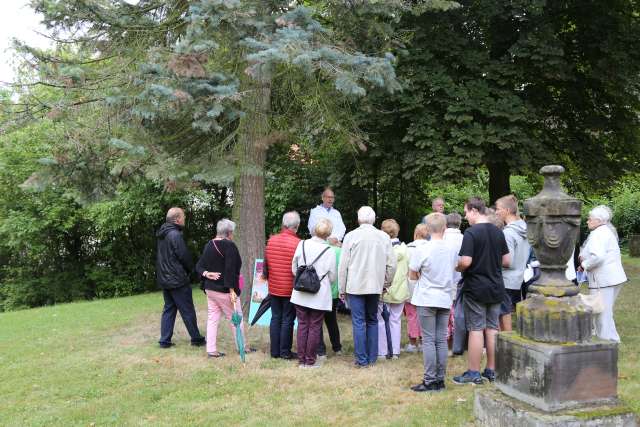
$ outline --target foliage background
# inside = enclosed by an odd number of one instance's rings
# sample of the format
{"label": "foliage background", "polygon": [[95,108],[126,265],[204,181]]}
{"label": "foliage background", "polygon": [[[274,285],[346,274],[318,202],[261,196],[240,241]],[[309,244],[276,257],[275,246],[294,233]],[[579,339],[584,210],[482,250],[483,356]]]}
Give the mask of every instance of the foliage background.
{"label": "foliage background", "polygon": [[[640,21],[636,1],[520,0],[511,2],[370,0],[349,2],[335,0],[283,1],[141,1],[135,4],[105,0],[98,15],[89,1],[33,0],[33,6],[43,14],[54,38],[69,34],[73,40],[45,52],[17,43],[22,60],[16,84],[0,92],[0,310],[139,293],[154,289],[155,232],[169,206],[183,206],[187,212],[186,238],[195,258],[218,220],[226,216],[240,222],[240,232],[262,238],[279,230],[282,213],[293,208],[302,214],[300,236],[307,236],[308,211],[318,203],[323,186],[331,185],[348,230],[356,226],[355,211],[366,203],[374,208],[380,220],[394,217],[401,226],[401,239],[411,240],[413,227],[429,211],[432,198],[444,196],[447,211],[462,211],[463,201],[472,194],[490,200],[511,191],[521,200],[536,194],[542,185],[538,167],[550,163],[564,164],[566,190],[584,201],[584,213],[599,202],[611,206],[623,244],[630,233],[640,233],[640,123]],[[256,192],[258,208],[264,195],[264,220],[242,223],[231,203],[243,190],[237,179],[243,174],[265,182]],[[254,100],[256,78],[260,74],[268,75],[269,96]],[[253,135],[259,121],[268,134]]]}

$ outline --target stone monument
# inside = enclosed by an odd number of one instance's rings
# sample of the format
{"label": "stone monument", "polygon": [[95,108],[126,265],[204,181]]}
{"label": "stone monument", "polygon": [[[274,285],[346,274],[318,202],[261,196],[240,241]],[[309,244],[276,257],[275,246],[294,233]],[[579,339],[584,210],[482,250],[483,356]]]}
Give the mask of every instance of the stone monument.
{"label": "stone monument", "polygon": [[579,233],[582,202],[564,193],[560,186],[560,175],[565,171],[562,166],[552,165],[541,168],[540,172],[545,178],[544,187],[538,195],[524,202],[524,213],[526,217],[528,238],[541,265],[541,276],[537,283],[529,288],[530,296],[516,306],[517,326],[515,332],[500,333],[497,340],[495,389],[487,388],[476,393],[474,410],[479,424],[495,426],[586,426],[591,425],[638,426],[634,413],[621,405],[617,399],[617,371],[618,343],[598,339],[592,336],[592,310],[581,302],[578,287],[565,278],[566,265],[572,255]]}

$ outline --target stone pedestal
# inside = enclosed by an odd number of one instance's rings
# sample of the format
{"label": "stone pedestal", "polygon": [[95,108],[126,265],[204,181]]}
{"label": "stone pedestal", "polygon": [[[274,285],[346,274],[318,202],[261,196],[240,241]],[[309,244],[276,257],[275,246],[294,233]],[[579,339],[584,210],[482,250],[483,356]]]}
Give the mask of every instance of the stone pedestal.
{"label": "stone pedestal", "polygon": [[497,338],[496,359],[496,390],[477,392],[475,403],[476,416],[481,425],[496,426],[638,426],[635,414],[621,407],[617,399],[617,370],[618,348],[616,343],[592,338],[592,309],[583,304],[578,296],[579,288],[565,278],[566,266],[574,251],[580,228],[582,201],[563,193],[559,179],[565,168],[557,164],[541,167],[540,172],[545,178],[542,192],[524,202],[523,209],[527,224],[527,237],[540,263],[541,275],[537,282],[529,287],[529,297],[517,305],[517,333],[500,333]]}
{"label": "stone pedestal", "polygon": [[613,342],[595,340],[591,342],[554,344],[532,341],[512,332],[498,334],[496,357],[496,387],[506,394],[541,410],[550,412],[589,405],[617,404],[617,363],[618,353],[617,344]]}
{"label": "stone pedestal", "polygon": [[591,309],[583,305],[577,296],[560,298],[556,297],[537,295],[533,295],[516,305],[517,323],[516,329],[521,336],[536,341],[562,343],[577,343],[590,341],[592,336],[592,314]]}
{"label": "stone pedestal", "polygon": [[639,427],[638,418],[630,409],[621,405],[609,405],[562,411],[550,414],[507,396],[492,387],[476,390],[474,402],[474,413],[477,425],[491,427]]}

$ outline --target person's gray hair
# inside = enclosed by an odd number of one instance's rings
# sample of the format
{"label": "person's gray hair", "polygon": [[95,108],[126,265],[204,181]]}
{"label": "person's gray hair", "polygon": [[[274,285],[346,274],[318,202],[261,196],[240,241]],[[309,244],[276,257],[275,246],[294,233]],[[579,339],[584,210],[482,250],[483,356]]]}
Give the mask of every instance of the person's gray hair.
{"label": "person's gray hair", "polygon": [[447,228],[455,228],[459,229],[461,225],[462,221],[462,218],[460,214],[456,212],[452,212],[448,214],[447,213],[446,218]]}
{"label": "person's gray hair", "polygon": [[612,216],[612,212],[610,208],[604,205],[599,205],[594,208],[589,212],[588,216],[594,219],[600,220],[604,224],[610,223]]}
{"label": "person's gray hair", "polygon": [[610,222],[613,216],[612,210],[607,206],[603,205],[599,205],[594,208],[589,212],[588,216],[591,218],[596,219],[602,222],[602,224],[609,228],[617,240],[620,240],[616,229],[614,225]]}
{"label": "person's gray hair", "polygon": [[185,215],[183,210],[181,208],[177,207],[173,207],[168,210],[168,211],[166,215],[166,222],[169,223],[176,223],[177,220]]}
{"label": "person's gray hair", "polygon": [[363,206],[358,210],[357,214],[358,218],[358,223],[361,224],[374,224],[375,222],[376,216],[375,212],[371,207],[367,206]]}
{"label": "person's gray hair", "polygon": [[293,230],[297,230],[299,226],[300,222],[300,217],[297,211],[291,211],[287,212],[283,215],[282,222],[283,227]]}
{"label": "person's gray hair", "polygon": [[228,237],[235,231],[236,225],[234,222],[226,218],[223,218],[217,222],[216,233],[217,231],[217,237]]}

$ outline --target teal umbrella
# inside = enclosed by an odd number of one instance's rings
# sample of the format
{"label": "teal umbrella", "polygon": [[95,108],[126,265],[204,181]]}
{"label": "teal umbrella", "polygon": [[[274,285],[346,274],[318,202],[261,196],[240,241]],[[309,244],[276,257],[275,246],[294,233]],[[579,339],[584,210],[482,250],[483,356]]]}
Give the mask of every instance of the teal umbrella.
{"label": "teal umbrella", "polygon": [[244,346],[244,341],[241,328],[242,318],[242,314],[236,310],[236,301],[237,297],[234,290],[232,289],[230,290],[232,302],[234,307],[234,311],[231,318],[231,322],[235,327],[235,337],[236,343],[240,357],[243,363],[245,362],[245,358],[246,354]]}

